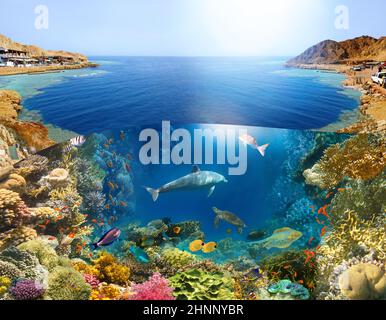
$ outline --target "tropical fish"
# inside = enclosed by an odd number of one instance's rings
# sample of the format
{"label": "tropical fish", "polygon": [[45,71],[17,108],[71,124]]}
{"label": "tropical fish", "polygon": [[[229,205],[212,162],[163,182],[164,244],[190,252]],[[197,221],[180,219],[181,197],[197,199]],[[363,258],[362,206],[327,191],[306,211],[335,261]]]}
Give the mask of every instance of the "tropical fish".
{"label": "tropical fish", "polygon": [[125,207],[127,207],[127,203],[123,201],[121,201],[119,202],[120,206]]}
{"label": "tropical fish", "polygon": [[251,271],[255,277],[259,279],[260,278],[264,275],[263,274],[260,268],[258,267],[255,268],[251,270]]}
{"label": "tropical fish", "polygon": [[227,234],[232,234],[232,229],[230,228],[229,227],[226,231]]}
{"label": "tropical fish", "polygon": [[204,246],[202,248],[202,252],[206,253],[210,253],[216,250],[217,246],[216,242],[211,242],[204,244]]}
{"label": "tropical fish", "polygon": [[181,230],[181,228],[177,226],[173,228],[173,232],[177,235],[180,234]]}
{"label": "tropical fish", "polygon": [[63,246],[67,246],[71,244],[74,240],[75,239],[75,235],[71,234],[67,235],[62,239],[62,240],[60,244]]}
{"label": "tropical fish", "polygon": [[214,222],[215,226],[218,227],[221,219],[237,227],[238,233],[241,234],[244,227],[245,228],[246,227],[245,223],[236,215],[230,212],[226,211],[222,211],[218,209],[215,207],[213,207],[213,210],[216,215]]}
{"label": "tropical fish", "polygon": [[308,245],[312,245],[311,244],[314,239],[314,237],[310,237],[309,242],[308,240]]}
{"label": "tropical fish", "polygon": [[326,195],[326,199],[330,198],[330,197],[335,193],[331,192]]}
{"label": "tropical fish", "polygon": [[247,134],[240,136],[239,139],[244,145],[249,145],[254,148],[258,150],[260,154],[264,157],[265,155],[266,150],[269,146],[269,144],[266,144],[262,146],[259,146],[255,138]]}
{"label": "tropical fish", "polygon": [[320,235],[320,237],[322,237],[326,234],[327,230],[327,227],[326,226],[322,228]]}
{"label": "tropical fish", "polygon": [[127,154],[127,159],[130,161],[133,159],[131,155],[132,154]]}
{"label": "tropical fish", "polygon": [[202,249],[203,246],[205,245],[203,241],[201,240],[194,240],[196,241],[192,241],[189,245],[189,250],[193,252],[196,252]]}
{"label": "tropical fish", "polygon": [[150,261],[149,257],[146,252],[142,249],[134,245],[131,245],[129,249],[130,252],[138,262],[143,263],[147,263]]}
{"label": "tropical fish", "polygon": [[124,131],[120,131],[120,137],[121,141],[124,141],[125,139],[125,135]]}
{"label": "tropical fish", "polygon": [[85,137],[81,135],[82,136],[78,136],[73,138],[69,140],[69,146],[70,148],[75,147],[77,148],[83,146],[83,145],[86,141],[86,139]]}
{"label": "tropical fish", "polygon": [[108,182],[108,185],[111,190],[114,190],[115,189],[115,185],[111,182]]}
{"label": "tropical fish", "polygon": [[209,190],[208,197],[210,197],[214,191],[217,184],[222,183],[226,183],[228,182],[225,177],[217,173],[209,171],[202,171],[195,165],[192,173],[176,180],[166,184],[158,189],[154,189],[146,187],[145,188],[151,195],[154,202],[158,199],[159,194],[173,191],[184,190],[190,190],[208,188]]}
{"label": "tropical fish", "polygon": [[274,248],[278,248],[282,249],[290,247],[293,243],[302,237],[302,233],[300,232],[287,227],[286,227],[279,229],[275,230],[271,236],[267,238],[257,242],[255,243],[259,244],[268,249]]}
{"label": "tropical fish", "polygon": [[113,168],[113,164],[112,161],[108,161],[107,164],[107,165],[109,168]]}
{"label": "tropical fish", "polygon": [[125,170],[126,168],[127,172],[131,172],[132,171],[131,166],[127,163],[125,163]]}
{"label": "tropical fish", "polygon": [[117,228],[113,228],[107,232],[102,236],[98,242],[91,244],[91,245],[93,249],[94,250],[102,246],[108,246],[112,244],[118,239],[121,234],[121,231]]}
{"label": "tropical fish", "polygon": [[247,236],[247,240],[251,241],[255,241],[260,239],[267,235],[266,231],[262,230],[252,230]]}

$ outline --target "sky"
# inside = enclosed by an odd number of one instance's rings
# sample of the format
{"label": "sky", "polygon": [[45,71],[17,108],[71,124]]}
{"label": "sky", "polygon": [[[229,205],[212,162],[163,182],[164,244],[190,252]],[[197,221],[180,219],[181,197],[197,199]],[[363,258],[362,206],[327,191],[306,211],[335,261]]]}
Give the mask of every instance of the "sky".
{"label": "sky", "polygon": [[[22,43],[37,45],[46,49],[80,52],[90,56],[102,55],[143,56],[295,56],[309,47],[325,39],[342,40],[363,35],[378,37],[386,35],[381,33],[384,29],[385,0],[201,0],[68,0],[64,1],[52,0],[13,0],[1,5],[0,18],[0,33]],[[41,20],[41,11],[35,14],[35,8],[43,4],[48,10],[48,19]],[[334,10],[341,5],[348,9],[348,19],[341,20],[342,10],[337,15]],[[48,21],[48,25],[40,23],[40,28],[35,26],[37,19],[44,22]],[[336,20],[343,22],[336,27]]]}

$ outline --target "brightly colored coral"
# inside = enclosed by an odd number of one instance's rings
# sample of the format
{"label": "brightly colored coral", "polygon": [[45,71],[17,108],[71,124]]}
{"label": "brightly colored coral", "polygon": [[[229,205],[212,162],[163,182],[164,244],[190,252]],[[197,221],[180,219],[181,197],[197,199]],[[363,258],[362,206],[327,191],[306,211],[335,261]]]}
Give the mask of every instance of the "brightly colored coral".
{"label": "brightly colored coral", "polygon": [[311,171],[306,171],[305,176],[309,184],[316,185],[324,189],[330,189],[336,186],[346,177],[353,179],[368,180],[374,178],[384,170],[386,163],[386,145],[383,138],[377,139],[373,136],[366,134],[360,134],[351,138],[342,144],[337,144],[330,147],[326,150],[323,157]]}
{"label": "brightly colored coral", "polygon": [[12,283],[11,279],[7,277],[3,276],[0,276],[0,297],[5,294],[8,290]]}
{"label": "brightly colored coral", "polygon": [[42,285],[33,280],[24,279],[16,282],[16,283],[10,290],[11,295],[17,300],[35,300],[39,298],[44,294],[45,290],[42,286]]}
{"label": "brightly colored coral", "polygon": [[196,256],[186,251],[181,250],[177,248],[165,248],[161,253],[161,257],[168,266],[177,270],[181,269],[183,267],[196,261],[198,261],[197,260]]}
{"label": "brightly colored coral", "polygon": [[93,266],[97,269],[99,273],[98,277],[101,281],[105,281],[105,282],[124,285],[128,283],[129,279],[130,271],[128,267],[124,265],[119,263],[117,259],[111,254],[105,251],[100,253],[99,257],[93,261]]}
{"label": "brightly colored coral", "polygon": [[132,284],[131,289],[134,293],[132,297],[133,300],[175,300],[175,297],[172,295],[173,289],[169,287],[169,281],[161,276],[159,273],[155,273],[145,282],[141,284]]}

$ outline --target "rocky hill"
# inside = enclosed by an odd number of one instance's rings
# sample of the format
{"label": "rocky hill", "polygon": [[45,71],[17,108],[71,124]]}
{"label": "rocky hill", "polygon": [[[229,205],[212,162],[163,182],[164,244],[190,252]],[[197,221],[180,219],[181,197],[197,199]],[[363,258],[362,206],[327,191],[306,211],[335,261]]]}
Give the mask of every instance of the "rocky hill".
{"label": "rocky hill", "polygon": [[58,51],[46,50],[34,45],[26,45],[16,42],[9,38],[5,36],[0,34],[0,47],[3,47],[7,49],[11,49],[24,51],[28,52],[30,56],[34,57],[49,56],[58,56],[71,57],[75,59],[75,61],[82,62],[87,62],[88,58],[82,54],[63,51]]}
{"label": "rocky hill", "polygon": [[288,61],[288,65],[309,64],[325,64],[348,63],[356,63],[367,60],[382,61],[386,60],[386,37],[382,37],[379,39],[367,36],[360,37],[340,42],[329,40],[322,41],[308,49],[300,55]]}

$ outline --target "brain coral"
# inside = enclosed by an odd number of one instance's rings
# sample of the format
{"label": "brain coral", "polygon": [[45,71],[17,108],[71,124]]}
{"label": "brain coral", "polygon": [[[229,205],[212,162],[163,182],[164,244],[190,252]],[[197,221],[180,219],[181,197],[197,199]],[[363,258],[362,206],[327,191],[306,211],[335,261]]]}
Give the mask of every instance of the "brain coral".
{"label": "brain coral", "polygon": [[386,298],[386,274],[380,267],[370,264],[359,264],[353,266],[342,274],[339,279],[339,286],[343,294],[348,298],[354,300],[381,299]]}
{"label": "brain coral", "polygon": [[46,298],[56,300],[88,300],[90,296],[91,292],[91,286],[87,284],[82,274],[81,274],[72,268],[59,266],[54,268],[50,274],[48,280],[48,288],[46,294]]}

